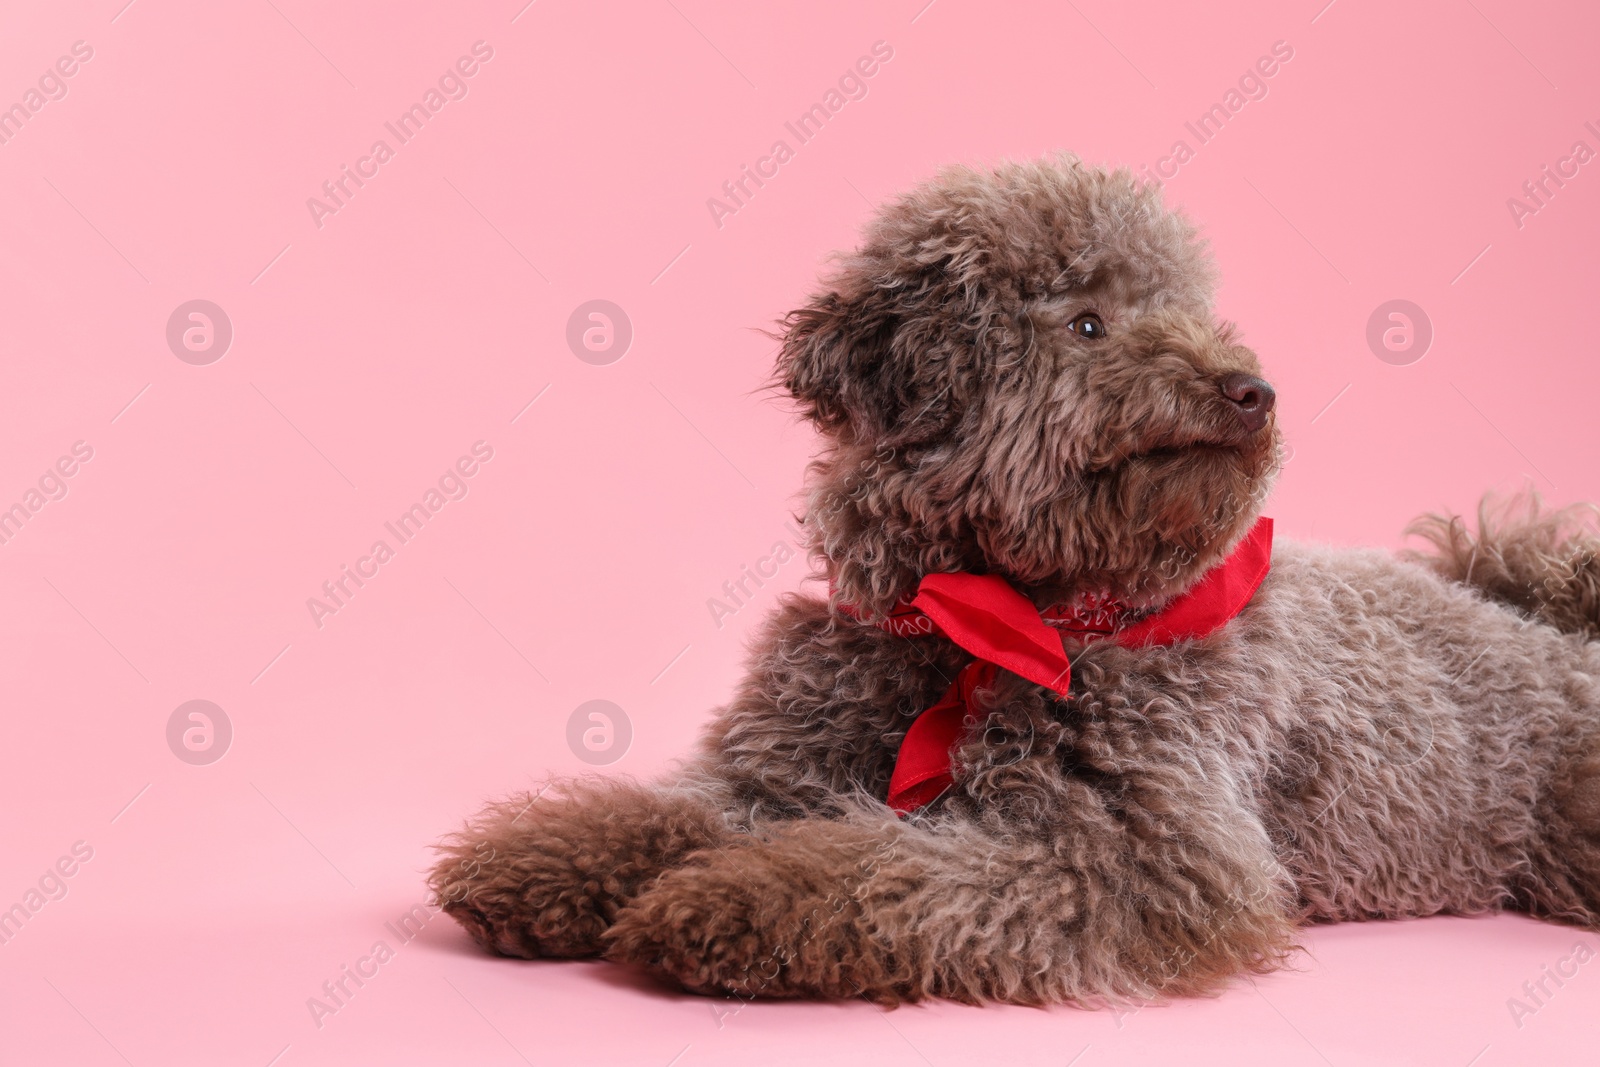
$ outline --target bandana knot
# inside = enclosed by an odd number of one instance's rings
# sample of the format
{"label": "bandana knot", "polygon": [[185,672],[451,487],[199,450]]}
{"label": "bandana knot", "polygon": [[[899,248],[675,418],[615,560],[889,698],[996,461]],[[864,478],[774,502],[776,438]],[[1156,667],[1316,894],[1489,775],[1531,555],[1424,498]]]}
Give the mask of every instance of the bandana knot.
{"label": "bandana knot", "polygon": [[953,784],[953,753],[978,721],[975,693],[992,687],[1002,669],[1066,697],[1071,681],[1071,666],[1062,641],[1065,636],[1083,643],[1106,639],[1128,648],[1173,644],[1210,635],[1239,614],[1254,595],[1270,568],[1273,520],[1261,517],[1226,560],[1206,572],[1193,586],[1157,612],[1132,620],[1126,607],[1109,598],[1089,597],[1076,603],[1039,609],[1001,576],[946,573],[924,575],[914,596],[898,604],[877,626],[899,637],[943,635],[974,656],[942,696],[913,721],[900,747],[889,788],[888,803],[901,816],[932,802]]}

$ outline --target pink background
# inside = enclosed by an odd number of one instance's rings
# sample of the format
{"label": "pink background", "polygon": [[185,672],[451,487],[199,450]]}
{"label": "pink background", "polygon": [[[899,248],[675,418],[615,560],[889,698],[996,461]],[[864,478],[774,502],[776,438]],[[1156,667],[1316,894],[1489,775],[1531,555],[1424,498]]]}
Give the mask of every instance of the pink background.
{"label": "pink background", "polygon": [[[1292,458],[1270,507],[1283,536],[1392,545],[1415,513],[1533,484],[1557,501],[1597,499],[1593,312],[1600,164],[1589,164],[1520,228],[1506,201],[1600,122],[1595,16],[1588,5],[1502,0],[1195,5],[925,3],[479,2],[422,5],[67,0],[6,7],[0,41],[0,104],[17,101],[80,39],[94,54],[0,150],[1,508],[19,500],[79,440],[94,454],[0,551],[4,743],[0,745],[0,908],[19,901],[78,840],[94,854],[0,951],[0,1060],[81,1064],[623,1063],[1126,1064],[1142,1062],[1479,1065],[1571,1061],[1592,1046],[1600,964],[1587,964],[1535,1012],[1515,1019],[1507,1000],[1594,935],[1511,917],[1316,928],[1297,967],[1208,1000],[1135,1013],[757,1003],[684,997],[617,967],[489,959],[442,917],[404,946],[383,925],[422,899],[426,846],[486,796],[588,768],[566,744],[571,710],[598,697],[624,708],[635,736],[608,771],[651,775],[684,751],[736,680],[744,636],[805,565],[794,561],[719,629],[706,601],[784,539],[813,435],[759,390],[774,348],[758,331],[804,298],[827,252],[850,246],[870,206],[951,161],[987,162],[1071,148],[1093,162],[1152,165],[1280,39],[1294,55],[1167,186],[1208,231],[1224,274],[1220,313],[1239,322],[1275,382]],[[495,457],[320,630],[305,604],[480,439]],[[453,99],[320,229],[305,205],[479,39],[495,51]],[[591,366],[566,346],[567,317],[591,298],[624,307],[635,335],[621,361]],[[1396,367],[1368,349],[1367,318],[1391,298],[1417,302],[1436,333],[1424,359]],[[192,298],[221,305],[235,334],[221,361],[191,366],[167,348],[167,318]],[[168,716],[194,698],[219,704],[235,732],[224,759],[195,767],[167,748]],[[894,54],[812,142],[798,147],[784,129],[880,39]],[[719,229],[705,202],[783,136],[796,156]],[[306,1001],[383,939],[396,955],[319,1029]]]}

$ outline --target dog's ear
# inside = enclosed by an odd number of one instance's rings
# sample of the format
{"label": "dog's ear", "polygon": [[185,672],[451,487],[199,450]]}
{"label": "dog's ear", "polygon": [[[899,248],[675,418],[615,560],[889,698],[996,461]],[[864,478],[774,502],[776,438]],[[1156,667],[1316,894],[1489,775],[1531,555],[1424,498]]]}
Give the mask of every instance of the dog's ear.
{"label": "dog's ear", "polygon": [[943,361],[932,351],[918,352],[918,336],[928,331],[914,329],[882,295],[875,293],[853,298],[836,290],[827,290],[785,317],[775,379],[799,402],[801,412],[827,433],[894,446],[930,440],[948,426],[953,416],[949,385],[939,386]]}

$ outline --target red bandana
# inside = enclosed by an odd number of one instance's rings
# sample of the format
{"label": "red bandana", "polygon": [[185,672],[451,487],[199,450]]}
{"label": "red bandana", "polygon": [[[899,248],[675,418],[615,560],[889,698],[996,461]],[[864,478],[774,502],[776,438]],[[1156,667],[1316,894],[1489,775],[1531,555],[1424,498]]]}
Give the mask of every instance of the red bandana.
{"label": "red bandana", "polygon": [[1066,696],[1070,681],[1070,663],[1062,643],[1063,632],[1085,642],[1104,638],[1128,648],[1172,644],[1209,635],[1235,617],[1250,600],[1269,570],[1273,520],[1262,517],[1228,558],[1207,572],[1200,581],[1160,611],[1124,626],[1119,605],[1099,600],[1039,610],[1001,576],[952,573],[925,575],[913,599],[896,608],[879,626],[899,636],[941,634],[975,656],[940,699],[915,719],[902,742],[890,783],[888,804],[902,816],[931,802],[953,784],[952,753],[976,720],[972,698],[976,690],[991,688],[1000,668]]}

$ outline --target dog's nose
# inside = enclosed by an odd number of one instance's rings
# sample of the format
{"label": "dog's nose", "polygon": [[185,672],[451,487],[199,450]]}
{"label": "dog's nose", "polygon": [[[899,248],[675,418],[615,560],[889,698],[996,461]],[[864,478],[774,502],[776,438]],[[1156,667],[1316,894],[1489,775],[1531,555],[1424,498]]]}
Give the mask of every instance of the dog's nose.
{"label": "dog's nose", "polygon": [[1247,432],[1254,433],[1264,426],[1275,405],[1275,392],[1269,383],[1258,377],[1243,373],[1232,373],[1221,379],[1219,385],[1222,393],[1234,406],[1234,410]]}

